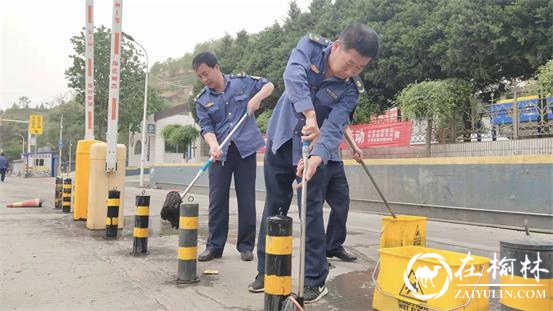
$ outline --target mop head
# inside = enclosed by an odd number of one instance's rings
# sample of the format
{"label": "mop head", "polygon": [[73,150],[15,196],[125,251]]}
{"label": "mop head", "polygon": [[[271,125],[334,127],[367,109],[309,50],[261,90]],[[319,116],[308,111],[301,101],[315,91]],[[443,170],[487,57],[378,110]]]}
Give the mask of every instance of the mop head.
{"label": "mop head", "polygon": [[170,191],[167,195],[165,201],[161,210],[161,217],[162,219],[170,222],[173,228],[178,229],[179,225],[180,209],[180,204],[182,203],[182,199],[178,191]]}

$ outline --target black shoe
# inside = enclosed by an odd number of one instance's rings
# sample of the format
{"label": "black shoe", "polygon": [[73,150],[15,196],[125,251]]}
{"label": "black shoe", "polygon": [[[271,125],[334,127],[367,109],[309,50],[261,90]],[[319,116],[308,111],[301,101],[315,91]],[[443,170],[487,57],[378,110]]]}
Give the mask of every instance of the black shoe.
{"label": "black shoe", "polygon": [[241,252],[241,260],[244,261],[252,261],[254,258],[253,252],[249,250],[248,250]]}
{"label": "black shoe", "polygon": [[304,287],[304,300],[305,304],[314,303],[318,301],[328,293],[328,290],[324,284],[323,286],[319,287]]}
{"label": "black shoe", "polygon": [[203,262],[212,260],[215,258],[221,258],[222,256],[222,254],[217,254],[213,251],[209,249],[205,249],[198,257],[198,261],[202,261]]}
{"label": "black shoe", "polygon": [[351,262],[357,260],[357,257],[351,253],[346,250],[345,248],[341,247],[341,248],[335,251],[327,252],[326,256],[329,258],[336,257],[346,262]]}
{"label": "black shoe", "polygon": [[249,283],[248,289],[250,292],[255,293],[264,292],[264,274],[258,274],[255,279],[250,285]]}

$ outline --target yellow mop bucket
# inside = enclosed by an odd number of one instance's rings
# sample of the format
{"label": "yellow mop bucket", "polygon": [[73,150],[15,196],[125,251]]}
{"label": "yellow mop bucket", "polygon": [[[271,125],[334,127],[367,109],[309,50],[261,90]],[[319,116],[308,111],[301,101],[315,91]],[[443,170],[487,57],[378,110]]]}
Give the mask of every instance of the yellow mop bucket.
{"label": "yellow mop bucket", "polygon": [[382,311],[395,310],[488,310],[489,299],[488,276],[487,270],[491,259],[469,254],[415,246],[405,246],[407,247],[385,248],[379,250],[380,255],[378,279],[372,274],[376,284],[373,301],[373,309]]}
{"label": "yellow mop bucket", "polygon": [[397,215],[397,217],[387,216],[382,218],[382,225],[380,244],[380,248],[385,248],[407,246],[426,246],[426,217],[402,215]]}

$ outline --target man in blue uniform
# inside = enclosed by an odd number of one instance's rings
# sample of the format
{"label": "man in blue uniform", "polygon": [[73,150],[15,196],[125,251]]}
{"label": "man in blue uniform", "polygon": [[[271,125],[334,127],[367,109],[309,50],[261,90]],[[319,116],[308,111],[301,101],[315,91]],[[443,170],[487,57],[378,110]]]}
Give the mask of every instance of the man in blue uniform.
{"label": "man in blue uniform", "polygon": [[354,79],[377,54],[378,48],[378,37],[374,30],[363,24],[355,24],[346,28],[334,43],[313,33],[302,38],[292,52],[283,76],[285,89],[274,110],[268,126],[268,140],[264,163],[264,171],[266,191],[266,200],[259,234],[257,250],[258,256],[258,274],[254,282],[249,285],[249,292],[260,292],[264,290],[266,220],[269,216],[288,213],[293,193],[291,184],[302,173],[297,167],[301,154],[302,141],[309,141],[311,150],[306,175],[309,182],[307,189],[307,225],[304,302],[309,303],[316,302],[328,292],[324,284],[328,273],[324,224],[322,215],[324,174],[323,169],[331,154],[339,145],[343,136],[343,131],[357,103],[359,91],[356,85],[363,87],[359,78]]}
{"label": "man in blue uniform", "polygon": [[[343,247],[347,233],[346,225],[350,201],[348,181],[345,174],[344,165],[339,153],[338,148],[332,154],[325,168],[325,178],[323,190],[323,196],[331,209],[328,220],[326,232],[326,244],[327,242],[326,256],[329,258],[335,257],[347,262],[354,261],[358,258]],[[353,153],[353,159],[359,162],[361,159],[362,152],[356,144],[349,127],[346,127],[343,134],[347,135],[354,144]]]}
{"label": "man in blue uniform", "polygon": [[[229,209],[229,194],[231,179],[233,174],[238,204],[238,230],[237,247],[243,261],[253,261],[253,250],[255,242],[256,219],[255,200],[256,151],[265,144],[253,114],[260,106],[262,100],[269,96],[274,88],[272,84],[264,78],[242,75],[223,75],[216,58],[211,52],[205,52],[198,55],[193,59],[192,66],[198,78],[205,87],[195,99],[197,112],[202,135],[210,147],[209,155],[215,160],[209,169],[209,235],[205,251],[198,256],[198,261],[208,261],[222,256],[228,233]],[[249,116],[235,133],[229,143],[219,149],[219,142],[223,141],[239,120],[247,111]]]}
{"label": "man in blue uniform", "polygon": [[0,178],[1,182],[4,182],[5,178],[5,175],[8,168],[8,159],[5,157],[3,152],[1,153],[0,154]]}

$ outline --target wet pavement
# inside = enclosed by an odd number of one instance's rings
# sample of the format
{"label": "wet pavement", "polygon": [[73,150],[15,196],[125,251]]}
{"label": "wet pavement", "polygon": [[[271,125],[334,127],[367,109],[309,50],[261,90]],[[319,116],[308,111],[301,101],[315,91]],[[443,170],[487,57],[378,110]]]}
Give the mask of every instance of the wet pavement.
{"label": "wet pavement", "polygon": [[[2,250],[0,257],[0,310],[185,310],[261,310],[263,306],[263,294],[250,294],[246,288],[256,275],[256,262],[242,262],[235,247],[237,230],[236,199],[231,198],[230,227],[229,236],[223,257],[212,261],[198,263],[199,283],[191,285],[176,285],[178,232],[160,219],[159,214],[167,189],[144,189],[146,195],[151,195],[150,221],[148,245],[149,255],[135,257],[132,253],[135,197],[144,190],[136,187],[136,177],[129,177],[125,195],[125,228],[120,230],[117,240],[104,240],[104,230],[87,230],[85,221],[73,221],[71,216],[53,208],[54,178],[25,179],[8,177],[6,183],[0,184],[0,246]],[[360,259],[350,263],[332,259],[327,285],[330,293],[319,302],[308,306],[307,310],[371,310],[374,286],[371,276],[378,259],[377,249],[380,241],[380,215],[350,212],[346,245]],[[433,247],[490,257],[499,250],[499,240],[522,236],[520,231],[427,221],[427,246]],[[208,200],[206,195],[194,194],[194,200],[200,205],[198,252],[203,251],[207,235],[207,212]],[[294,212],[290,214],[294,219],[293,291],[297,291],[299,216]],[[29,199],[38,197],[44,200],[43,208],[5,208],[5,203]],[[206,268],[219,271],[216,275],[201,274]],[[263,202],[257,201],[258,220],[261,215]],[[490,310],[498,309],[498,301],[492,300]],[[325,208],[325,219],[329,209]],[[290,211],[298,211],[295,206]]]}

